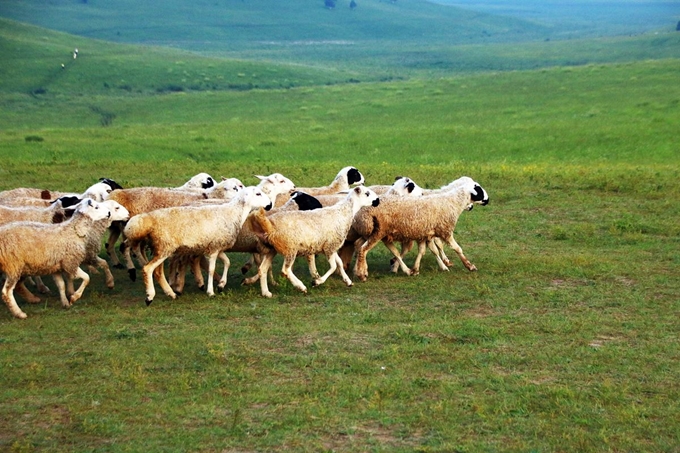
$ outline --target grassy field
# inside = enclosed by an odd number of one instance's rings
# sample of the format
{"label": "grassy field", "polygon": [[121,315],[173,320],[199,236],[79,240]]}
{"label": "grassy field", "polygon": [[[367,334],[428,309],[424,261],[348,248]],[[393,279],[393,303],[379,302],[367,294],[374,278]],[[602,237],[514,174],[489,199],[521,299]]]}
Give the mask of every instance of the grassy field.
{"label": "grassy field", "polygon": [[[115,270],[116,288],[108,291],[101,275],[94,275],[83,299],[64,311],[53,293],[36,305],[21,305],[30,317],[22,322],[0,312],[0,450],[13,452],[242,451],[676,451],[680,443],[678,338],[680,243],[680,158],[677,135],[680,113],[679,60],[671,59],[401,81],[325,85],[317,72],[312,84],[290,89],[156,91],[148,76],[162,72],[151,55],[147,71],[127,81],[135,90],[108,90],[91,82],[28,83],[11,88],[3,76],[0,98],[0,190],[23,186],[80,191],[104,175],[130,187],[150,184],[176,186],[201,170],[255,184],[253,174],[284,173],[300,186],[328,184],[342,166],[356,165],[371,184],[388,183],[397,175],[409,175],[424,187],[436,187],[463,175],[472,176],[490,193],[491,204],[462,214],[455,236],[479,272],[469,273],[458,263],[448,272],[438,271],[432,256],[426,256],[419,277],[390,274],[388,252],[380,245],[369,254],[370,279],[347,289],[336,276],[303,296],[281,277],[273,299],[262,299],[256,287],[241,287],[238,269],[245,256],[233,255],[227,291],[211,299],[191,285],[175,302],[161,294],[146,308],[142,283],[129,281],[126,271]],[[46,93],[30,95],[31,87],[45,85]],[[309,282],[302,262],[295,272]]]}

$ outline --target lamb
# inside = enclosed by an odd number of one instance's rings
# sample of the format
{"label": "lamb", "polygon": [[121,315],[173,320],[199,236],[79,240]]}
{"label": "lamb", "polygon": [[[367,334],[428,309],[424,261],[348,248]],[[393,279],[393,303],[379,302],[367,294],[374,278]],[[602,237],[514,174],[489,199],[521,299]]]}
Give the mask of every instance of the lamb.
{"label": "lamb", "polygon": [[257,211],[254,216],[254,230],[261,240],[274,249],[265,255],[258,270],[262,296],[273,297],[267,286],[267,272],[276,253],[282,254],[284,258],[282,272],[298,290],[306,293],[307,288],[293,273],[292,267],[296,257],[300,255],[307,256],[324,252],[329,262],[330,268],[324,275],[313,280],[314,285],[320,285],[339,268],[343,280],[349,287],[353,284],[345,272],[337,251],[343,243],[351,226],[354,215],[364,206],[378,206],[380,201],[374,192],[362,186],[358,186],[351,190],[342,202],[329,207],[307,211],[281,211],[266,217],[262,211]]}
{"label": "lamb", "polygon": [[[355,167],[350,166],[342,168],[333,181],[327,186],[308,188],[298,188],[297,190],[301,191],[313,196],[332,194],[349,190],[352,185],[364,184],[364,177]],[[280,195],[276,200],[275,207],[279,207],[287,202],[288,198]]]}
{"label": "lamb", "polygon": [[[62,305],[68,307],[80,298],[89,281],[89,276],[79,266],[85,257],[89,230],[98,222],[107,221],[111,211],[90,199],[86,199],[79,204],[70,220],[59,224],[46,224],[34,222],[16,222],[0,227],[0,271],[5,272],[6,278],[2,291],[2,297],[13,316],[24,320],[27,316],[18,306],[12,292],[22,276],[52,274],[59,291]],[[83,280],[78,290],[67,300],[65,293],[65,287],[61,271]]]}
{"label": "lamb", "polygon": [[[221,206],[176,207],[160,209],[131,217],[124,230],[124,234],[131,241],[150,240],[153,250],[153,256],[143,268],[143,275],[146,288],[146,304],[150,306],[155,296],[155,290],[152,278],[155,275],[164,292],[174,300],[176,295],[165,278],[162,265],[166,259],[176,253],[196,255],[200,254],[209,256],[207,292],[209,296],[214,296],[213,277],[217,256],[233,245],[244,222],[251,210],[260,207],[270,209],[273,203],[263,191],[254,187],[248,187],[239,193],[235,199]],[[225,288],[228,266],[227,261],[221,281],[217,284],[219,288]]]}
{"label": "lamb", "polygon": [[352,227],[360,237],[355,243],[357,258],[353,273],[364,282],[369,274],[365,256],[381,239],[398,261],[400,266],[407,274],[411,273],[392,243],[396,241],[427,241],[437,237],[444,239],[456,252],[463,263],[470,271],[477,269],[467,258],[453,237],[453,232],[460,214],[472,204],[477,203],[486,205],[490,199],[482,187],[470,179],[466,184],[450,190],[415,198],[407,197],[398,197],[384,198],[380,208],[367,208],[358,213],[354,220]]}

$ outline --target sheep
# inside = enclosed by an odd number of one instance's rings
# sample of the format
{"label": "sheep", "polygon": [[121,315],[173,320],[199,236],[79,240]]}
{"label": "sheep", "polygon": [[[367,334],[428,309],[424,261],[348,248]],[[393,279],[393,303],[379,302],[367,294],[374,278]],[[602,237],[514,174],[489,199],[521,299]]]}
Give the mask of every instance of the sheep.
{"label": "sheep", "polygon": [[[0,225],[4,225],[12,222],[25,221],[30,221],[44,223],[61,223],[71,216],[75,208],[70,208],[82,201],[76,197],[68,196],[64,196],[50,203],[49,207],[12,207],[0,205]],[[35,303],[40,302],[40,299],[33,295],[24,285],[23,279],[17,286],[17,290],[24,299]],[[39,275],[33,281],[37,287],[38,291],[45,294],[50,292],[49,288],[45,286]]]}
{"label": "sheep", "polygon": [[[236,241],[232,246],[230,251],[248,253],[252,254],[248,262],[243,265],[241,269],[244,274],[248,272],[252,264],[259,261],[258,239],[252,232],[250,225],[250,217],[244,223],[239,233]],[[287,196],[297,188],[291,180],[279,173],[274,173],[268,176],[255,175],[260,181],[256,187],[262,190],[273,202],[278,196],[283,195]],[[183,278],[184,266],[178,264],[172,267],[178,270],[171,275],[171,279],[174,279],[176,275],[182,275],[174,285],[181,290],[183,287],[184,282]],[[199,287],[203,288],[203,281],[198,263],[194,262],[192,268]]]}
{"label": "sheep", "polygon": [[210,175],[206,173],[199,173],[191,178],[184,184],[177,188],[181,190],[194,189],[207,189],[213,187],[215,183],[214,179]]}
{"label": "sheep", "polygon": [[409,197],[396,197],[384,198],[379,208],[365,208],[355,216],[352,228],[360,237],[355,243],[357,258],[353,274],[364,282],[369,274],[365,256],[381,239],[395,257],[404,272],[411,274],[392,243],[396,241],[426,241],[438,237],[445,240],[456,252],[465,266],[472,271],[477,269],[465,256],[453,237],[453,233],[460,213],[474,203],[486,205],[490,199],[482,187],[470,179],[467,183],[450,190],[415,198]]}
{"label": "sheep", "polygon": [[82,200],[78,198],[70,196],[64,196],[50,203],[48,207],[43,208],[30,206],[26,207],[6,206],[0,205],[0,225],[18,221],[31,221],[43,223],[61,223],[68,217],[69,213],[66,208],[77,204]]}
{"label": "sheep", "polygon": [[29,188],[20,188],[12,189],[0,192],[0,205],[19,207],[31,206],[40,207],[46,207],[53,203],[56,198],[73,197],[81,199],[86,198],[90,198],[100,202],[105,200],[111,191],[122,187],[112,180],[107,178],[101,178],[100,181],[87,188],[82,194],[69,193]]}
{"label": "sheep", "polygon": [[[107,221],[110,214],[109,210],[89,198],[79,204],[70,220],[59,224],[48,224],[33,222],[16,222],[0,227],[0,271],[5,273],[6,278],[2,291],[2,297],[13,316],[24,320],[27,316],[17,305],[13,292],[16,285],[23,276],[52,274],[59,291],[62,305],[67,308],[80,298],[89,281],[89,276],[78,267],[85,257],[89,230],[98,222]],[[66,298],[65,287],[61,272],[65,272],[73,277],[83,279],[79,289],[68,299]]]}
{"label": "sheep", "polygon": [[[333,194],[340,192],[349,190],[352,185],[364,184],[364,177],[355,167],[347,166],[340,170],[340,171],[332,182],[327,186],[308,188],[298,188],[297,190],[301,191],[313,196]],[[278,207],[284,204],[288,201],[287,197],[280,195],[276,200],[275,207]]]}
{"label": "sheep", "polygon": [[[101,244],[102,238],[112,221],[127,221],[129,218],[129,213],[127,209],[114,200],[106,200],[99,205],[110,210],[110,216],[106,222],[98,222],[88,233],[88,239],[86,243],[86,255],[82,263],[91,267],[96,266],[103,270],[105,276],[106,286],[110,289],[114,289],[114,278],[106,261],[99,256],[102,245]],[[73,294],[73,280],[67,275],[67,293]]]}
{"label": "sheep", "polygon": [[[150,306],[155,296],[155,290],[152,278],[155,275],[164,292],[174,300],[176,295],[165,278],[162,265],[167,258],[178,252],[184,254],[201,254],[209,256],[207,292],[209,296],[214,296],[213,277],[216,260],[219,254],[233,245],[242,226],[250,211],[258,207],[270,209],[273,203],[263,191],[254,187],[247,187],[230,202],[220,206],[204,206],[176,207],[159,209],[131,217],[124,230],[125,235],[131,243],[145,239],[150,241],[153,249],[153,256],[143,268],[143,274],[146,290],[146,304]],[[227,260],[222,278],[218,284],[218,288],[225,288],[228,266]]]}
{"label": "sheep", "polygon": [[337,251],[343,243],[351,226],[354,215],[364,206],[378,206],[380,201],[374,192],[362,186],[358,186],[351,190],[343,201],[329,207],[307,211],[283,211],[267,216],[261,211],[256,211],[253,219],[254,230],[264,243],[275,249],[266,253],[258,270],[261,287],[261,292],[264,297],[273,297],[267,286],[267,273],[275,254],[280,253],[284,258],[282,272],[297,289],[306,293],[307,288],[293,273],[292,267],[296,257],[300,255],[306,256],[322,253],[327,257],[330,267],[326,273],[312,282],[317,286],[323,284],[329,276],[339,268],[343,281],[350,287],[352,282],[345,272]]}
{"label": "sheep", "polygon": [[[115,200],[128,210],[131,217],[138,214],[156,209],[179,206],[192,203],[210,198],[230,199],[235,191],[234,186],[242,186],[241,182],[234,178],[215,185],[211,177],[206,174],[200,174],[195,176],[184,185],[178,188],[142,187],[119,190],[115,190],[109,195],[109,199]],[[110,257],[114,267],[123,268],[115,252],[115,245],[124,227],[123,222],[113,222],[109,230],[109,236],[106,243],[106,252]],[[128,261],[127,267],[131,277],[134,281],[134,272],[129,271],[135,267]],[[201,187],[205,185],[210,185],[205,190]]]}

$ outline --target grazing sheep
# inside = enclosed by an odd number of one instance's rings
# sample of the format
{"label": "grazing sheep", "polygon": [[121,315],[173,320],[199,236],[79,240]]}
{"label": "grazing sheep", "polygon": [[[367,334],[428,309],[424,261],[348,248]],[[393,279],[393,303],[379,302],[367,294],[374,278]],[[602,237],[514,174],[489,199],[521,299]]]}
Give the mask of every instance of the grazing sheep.
{"label": "grazing sheep", "polygon": [[365,208],[355,216],[352,228],[360,237],[355,243],[357,258],[353,272],[360,280],[365,281],[368,275],[366,255],[376,244],[382,240],[395,257],[404,272],[411,274],[392,242],[399,241],[429,241],[436,237],[443,239],[454,249],[465,266],[470,270],[476,270],[475,266],[467,259],[453,237],[453,233],[460,213],[474,203],[486,205],[490,199],[483,188],[470,179],[466,184],[450,190],[415,198],[411,197],[394,197],[384,198],[379,208]]}
{"label": "grazing sheep", "polygon": [[[195,255],[209,255],[209,262],[207,292],[209,296],[214,295],[213,278],[216,260],[219,254],[233,245],[244,222],[251,210],[261,206],[270,209],[272,204],[268,196],[261,190],[254,187],[247,187],[230,202],[220,206],[197,206],[164,208],[131,217],[123,232],[132,245],[135,241],[149,240],[153,249],[153,256],[143,268],[143,273],[146,290],[146,304],[150,306],[155,296],[155,290],[152,279],[154,275],[165,293],[174,300],[176,295],[165,278],[162,265],[165,260],[176,253]],[[226,284],[228,262],[222,277],[217,286],[222,289]]]}
{"label": "grazing sheep", "polygon": [[378,206],[379,198],[374,192],[362,186],[358,186],[351,190],[343,201],[329,207],[307,211],[283,211],[267,216],[261,211],[255,212],[253,228],[262,241],[274,249],[265,255],[258,270],[262,295],[266,297],[273,297],[267,286],[267,273],[276,252],[284,256],[282,272],[298,290],[306,292],[307,288],[293,273],[292,267],[297,255],[308,256],[323,252],[329,261],[330,268],[324,275],[314,280],[314,285],[321,285],[338,267],[344,282],[349,286],[353,284],[345,272],[337,251],[344,242],[355,214],[364,206]]}
{"label": "grazing sheep", "polygon": [[[297,190],[308,194],[314,196],[333,194],[340,192],[349,190],[352,185],[364,184],[364,177],[355,167],[349,166],[342,168],[333,181],[327,186],[308,188],[298,188]],[[276,198],[275,207],[278,207],[286,203],[289,199],[285,196],[281,195]]]}
{"label": "grazing sheep", "polygon": [[[68,307],[80,298],[89,281],[89,276],[78,267],[86,256],[86,244],[89,232],[97,222],[108,221],[111,212],[91,199],[82,201],[77,207],[71,219],[60,224],[48,224],[33,222],[16,222],[0,227],[0,271],[5,273],[6,279],[2,291],[2,297],[11,313],[16,317],[22,319],[28,317],[17,305],[13,292],[16,285],[23,276],[52,274],[59,291],[62,305]],[[65,287],[61,272],[83,280],[78,290],[67,300],[65,293]]]}

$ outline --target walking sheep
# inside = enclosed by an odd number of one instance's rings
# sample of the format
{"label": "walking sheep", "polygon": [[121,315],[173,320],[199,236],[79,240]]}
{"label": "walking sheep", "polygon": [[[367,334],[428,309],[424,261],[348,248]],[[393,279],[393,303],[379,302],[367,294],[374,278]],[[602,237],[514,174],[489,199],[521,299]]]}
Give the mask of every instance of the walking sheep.
{"label": "walking sheep", "polygon": [[[68,307],[80,298],[89,281],[89,276],[78,267],[87,254],[86,245],[89,232],[97,222],[106,221],[110,215],[110,211],[91,199],[86,199],[79,204],[70,220],[59,224],[48,224],[33,222],[16,222],[0,227],[0,271],[5,272],[6,280],[2,289],[2,297],[11,313],[18,318],[24,319],[28,316],[18,306],[12,292],[22,276],[52,274],[59,291],[62,305]],[[65,293],[65,287],[61,272],[83,280],[78,290],[67,300]]]}
{"label": "walking sheep", "polygon": [[454,249],[465,266],[471,271],[477,269],[464,255],[462,249],[454,239],[453,234],[459,215],[475,203],[486,205],[489,200],[487,193],[474,180],[459,187],[440,193],[425,195],[421,197],[397,197],[385,198],[379,208],[367,208],[358,213],[351,228],[361,237],[355,243],[357,258],[353,273],[364,282],[369,274],[365,255],[378,243],[382,240],[398,261],[404,273],[411,274],[393,243],[397,241],[405,242],[412,241],[428,241],[438,237],[444,240]]}
{"label": "walking sheep", "polygon": [[[272,204],[269,198],[262,190],[247,186],[234,200],[220,206],[175,207],[160,209],[131,217],[123,232],[132,245],[135,241],[149,240],[153,249],[153,256],[143,268],[143,274],[146,290],[146,304],[150,305],[156,295],[152,277],[155,276],[163,291],[174,300],[177,296],[166,280],[162,265],[165,260],[176,253],[209,256],[207,292],[209,296],[214,296],[213,277],[216,260],[219,254],[233,245],[244,222],[251,210],[260,207],[270,209]],[[222,288],[226,285],[227,265],[217,287]]]}
{"label": "walking sheep", "polygon": [[351,190],[343,201],[329,207],[307,211],[281,211],[266,217],[262,211],[255,212],[253,229],[266,244],[275,249],[264,256],[258,271],[262,295],[266,297],[273,297],[267,286],[267,272],[276,253],[280,253],[284,258],[282,273],[299,291],[306,292],[307,288],[293,273],[292,267],[297,256],[308,256],[323,252],[328,259],[330,267],[326,274],[314,280],[314,285],[320,285],[339,268],[343,280],[349,287],[353,284],[345,272],[337,251],[344,242],[355,214],[364,206],[378,206],[379,198],[374,192],[362,186],[358,186]]}

